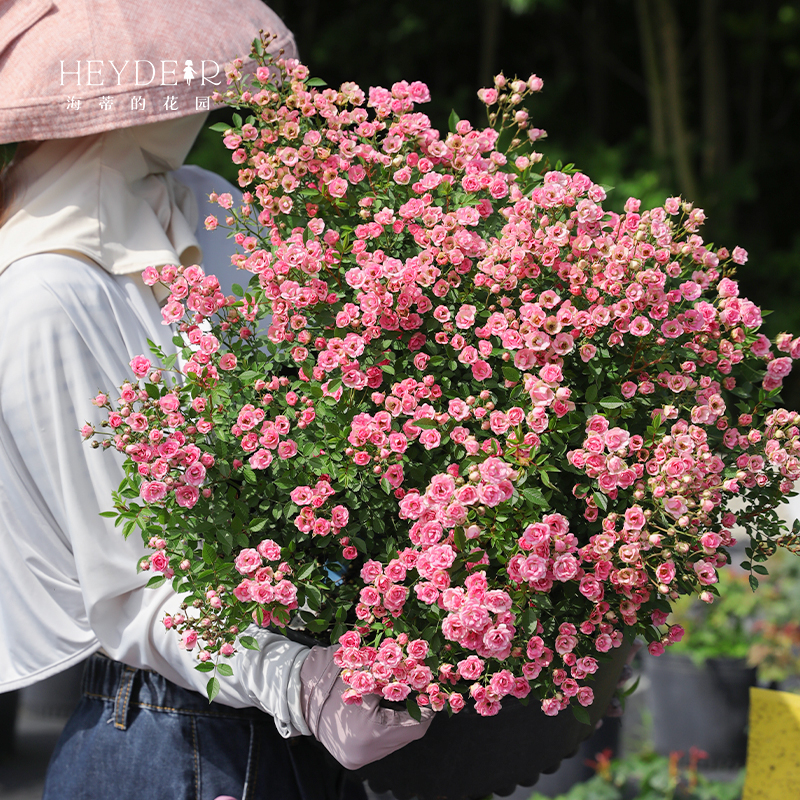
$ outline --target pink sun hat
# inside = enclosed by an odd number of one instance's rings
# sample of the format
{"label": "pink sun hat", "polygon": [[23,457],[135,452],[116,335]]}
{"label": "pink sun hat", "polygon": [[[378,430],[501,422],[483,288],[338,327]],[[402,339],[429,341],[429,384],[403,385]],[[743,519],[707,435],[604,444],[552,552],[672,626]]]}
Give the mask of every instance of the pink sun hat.
{"label": "pink sun hat", "polygon": [[[259,0],[0,0],[0,143],[75,137],[203,112],[214,108],[212,93],[226,91],[225,63],[249,55],[251,44],[261,30],[277,35],[269,49],[275,55],[282,49],[286,57],[296,57],[295,39],[277,15]],[[246,60],[242,71],[255,69],[255,62]]]}

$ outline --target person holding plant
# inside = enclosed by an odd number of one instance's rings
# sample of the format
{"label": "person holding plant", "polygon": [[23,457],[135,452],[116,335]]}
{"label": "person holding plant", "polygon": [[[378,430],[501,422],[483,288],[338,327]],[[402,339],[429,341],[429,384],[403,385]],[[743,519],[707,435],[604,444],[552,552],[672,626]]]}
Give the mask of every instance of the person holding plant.
{"label": "person holding plant", "polygon": [[[195,2],[31,2],[12,3],[0,18],[0,143],[20,142],[12,166],[4,172],[0,196],[0,607],[0,693],[27,686],[89,657],[82,701],[58,744],[46,779],[45,798],[249,797],[266,795],[307,800],[362,794],[359,784],[345,784],[341,770],[323,768],[324,755],[297,737],[313,735],[346,767],[357,768],[423,735],[430,721],[379,707],[376,697],[358,706],[341,703],[343,687],[331,648],[309,648],[262,629],[254,635],[253,649],[242,652],[235,677],[222,681],[214,706],[202,694],[207,677],[188,652],[194,644],[166,634],[161,620],[181,612],[181,600],[168,583],[153,591],[131,567],[145,551],[100,515],[123,476],[120,460],[98,459],[83,446],[79,434],[87,398],[125,378],[131,358],[153,341],[170,348],[171,332],[161,325],[160,298],[138,275],[149,265],[212,263],[220,275],[229,259],[223,237],[198,229],[199,205],[222,180],[198,168],[179,169],[205,119],[208,96],[226,81],[220,65],[247,49],[260,29],[272,31],[274,50],[294,54],[294,38],[273,12],[256,0],[221,7]],[[178,79],[177,69],[189,56],[199,69],[192,86]]]}

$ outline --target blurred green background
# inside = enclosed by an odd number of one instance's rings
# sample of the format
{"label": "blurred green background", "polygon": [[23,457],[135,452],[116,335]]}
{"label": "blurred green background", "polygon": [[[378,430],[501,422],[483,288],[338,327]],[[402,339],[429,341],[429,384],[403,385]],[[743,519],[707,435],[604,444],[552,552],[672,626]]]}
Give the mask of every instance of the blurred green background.
{"label": "blurred green background", "polygon": [[[445,130],[451,109],[477,123],[484,122],[475,92],[498,72],[525,77],[536,72],[546,84],[530,110],[533,124],[549,132],[540,148],[551,161],[573,162],[598,182],[614,188],[606,205],[618,211],[630,195],[652,206],[677,193],[705,209],[708,220],[702,232],[706,241],[748,249],[751,258],[739,272],[744,294],[773,313],[765,321],[768,336],[786,330],[800,334],[800,202],[796,197],[800,174],[800,0],[498,0],[389,0],[384,2],[275,0],[269,4],[295,33],[302,60],[331,86],[352,79],[364,88],[405,79],[426,81],[434,99],[425,109],[437,127]],[[214,134],[206,133],[190,158],[235,180],[236,173]],[[787,379],[783,400],[789,407],[800,408],[800,373]],[[218,111],[212,122],[225,117]]]}

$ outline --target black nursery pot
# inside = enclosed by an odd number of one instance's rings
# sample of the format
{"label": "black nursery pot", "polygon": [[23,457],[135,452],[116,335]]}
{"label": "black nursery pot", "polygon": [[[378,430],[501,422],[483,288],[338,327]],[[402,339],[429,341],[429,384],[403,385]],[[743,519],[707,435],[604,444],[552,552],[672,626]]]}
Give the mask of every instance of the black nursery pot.
{"label": "black nursery pot", "polygon": [[674,751],[688,752],[692,745],[708,753],[708,759],[701,762],[701,766],[709,768],[733,768],[743,766],[746,758],[748,714],[749,708],[749,689],[756,684],[756,670],[747,666],[743,659],[710,658],[701,666],[697,666],[688,656],[667,654],[654,658],[646,658],[645,671],[650,681],[649,704],[653,715],[654,745],[657,752],[666,755]]}
{"label": "black nursery pot", "polygon": [[545,716],[535,698],[525,706],[512,698],[505,698],[499,715],[481,718],[470,706],[450,717],[446,712],[437,713],[425,736],[394,753],[359,770],[357,775],[368,781],[372,790],[379,793],[390,791],[400,800],[416,797],[420,800],[477,800],[491,794],[510,795],[517,785],[532,786],[541,774],[556,771],[562,759],[574,754],[582,741],[590,735],[604,714],[613,695],[630,648],[627,643],[612,653],[612,660],[601,663],[592,685],[596,699],[589,710],[591,725],[579,723],[569,708],[554,717]]}

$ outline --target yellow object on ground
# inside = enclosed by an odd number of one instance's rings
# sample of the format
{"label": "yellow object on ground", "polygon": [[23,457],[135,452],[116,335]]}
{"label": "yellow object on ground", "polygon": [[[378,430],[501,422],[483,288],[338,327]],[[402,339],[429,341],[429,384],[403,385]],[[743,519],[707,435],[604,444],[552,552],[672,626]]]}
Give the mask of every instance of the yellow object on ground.
{"label": "yellow object on ground", "polygon": [[800,797],[800,695],[751,687],[750,694],[749,727],[746,777],[742,800],[788,800]]}

